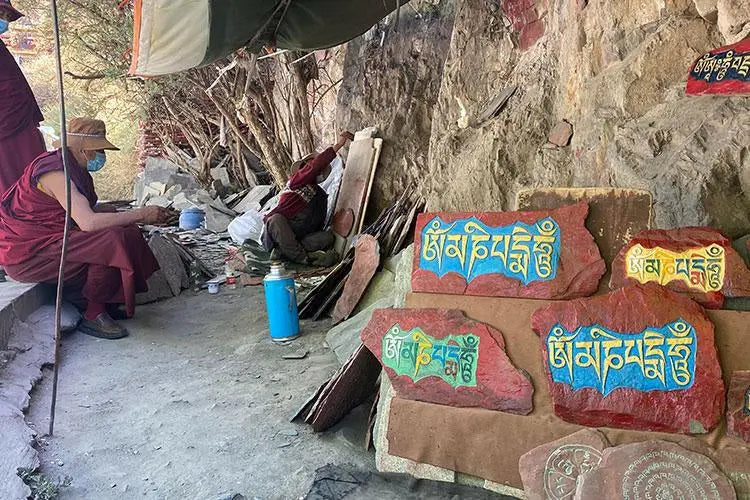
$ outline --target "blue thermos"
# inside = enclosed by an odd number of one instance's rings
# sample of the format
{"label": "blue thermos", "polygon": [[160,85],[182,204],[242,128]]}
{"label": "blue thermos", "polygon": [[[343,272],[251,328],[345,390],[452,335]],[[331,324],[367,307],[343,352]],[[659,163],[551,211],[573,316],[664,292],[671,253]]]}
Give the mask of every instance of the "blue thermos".
{"label": "blue thermos", "polygon": [[295,285],[294,281],[286,272],[283,264],[273,263],[270,272],[264,277],[264,286],[270,334],[272,340],[277,342],[291,340],[299,336],[299,324]]}

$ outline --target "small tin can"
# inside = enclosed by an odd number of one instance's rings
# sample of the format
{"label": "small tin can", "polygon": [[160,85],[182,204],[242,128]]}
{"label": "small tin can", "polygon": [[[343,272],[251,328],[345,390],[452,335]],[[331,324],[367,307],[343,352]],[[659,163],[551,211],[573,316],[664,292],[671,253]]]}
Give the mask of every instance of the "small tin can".
{"label": "small tin can", "polygon": [[269,274],[264,277],[264,287],[271,340],[279,342],[290,340],[298,337],[300,333],[295,286],[294,280],[287,274],[283,265],[279,263],[273,263]]}
{"label": "small tin can", "polygon": [[228,289],[236,289],[237,287],[237,278],[233,275],[227,275],[226,280],[226,285]]}
{"label": "small tin can", "polygon": [[220,287],[219,283],[214,282],[212,283],[208,283],[208,293],[211,294],[218,294],[219,292],[219,287]]}

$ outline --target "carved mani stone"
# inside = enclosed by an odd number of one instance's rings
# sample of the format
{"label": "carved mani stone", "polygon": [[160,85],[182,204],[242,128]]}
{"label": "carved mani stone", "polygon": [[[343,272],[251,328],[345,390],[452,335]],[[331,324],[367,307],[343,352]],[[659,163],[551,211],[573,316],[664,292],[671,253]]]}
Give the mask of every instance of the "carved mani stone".
{"label": "carved mani stone", "polygon": [[653,282],[678,292],[684,293],[708,308],[721,308],[725,297],[744,297],[750,295],[750,272],[741,256],[731,245],[731,241],[719,231],[710,228],[690,227],[670,230],[648,230],[638,233],[620,252],[613,262],[610,288],[614,289],[631,284]]}
{"label": "carved mani stone", "polygon": [[604,296],[553,303],[536,311],[532,316],[532,328],[541,338],[543,360],[546,370],[555,414],[567,421],[594,427],[602,426],[651,431],[691,433],[706,433],[718,425],[724,409],[724,384],[714,341],[714,327],[701,306],[684,296],[655,285],[638,285],[621,289]]}
{"label": "carved mani stone", "polygon": [[415,234],[415,248],[412,277],[412,288],[414,292],[550,299],[562,299],[588,296],[595,292],[606,267],[592,236],[584,225],[588,212],[588,205],[582,202],[552,210],[520,212],[450,213],[425,213],[418,216]]}
{"label": "carved mani stone", "polygon": [[710,459],[701,454],[690,451],[676,444],[658,440],[653,440],[645,442],[623,445],[605,450],[599,468],[580,474],[575,500],[613,499],[636,500],[669,499],[699,499],[732,500],[736,499],[734,488],[729,480]]}
{"label": "carved mani stone", "polygon": [[380,361],[392,382],[397,395],[404,398],[458,407],[479,407],[527,415],[532,409],[533,386],[525,374],[515,368],[505,352],[505,343],[502,333],[486,324],[468,319],[461,311],[441,309],[381,309],[374,311],[372,318],[361,334],[361,341]]}
{"label": "carved mani stone", "polygon": [[602,433],[593,429],[584,429],[558,440],[537,447],[523,455],[519,461],[519,470],[523,483],[525,496],[529,500],[571,500],[575,493],[578,476],[598,467],[602,457],[602,452],[610,445]]}
{"label": "carved mani stone", "polygon": [[727,398],[727,422],[728,434],[732,436],[743,440],[750,445],[750,371],[734,371],[732,375]]}

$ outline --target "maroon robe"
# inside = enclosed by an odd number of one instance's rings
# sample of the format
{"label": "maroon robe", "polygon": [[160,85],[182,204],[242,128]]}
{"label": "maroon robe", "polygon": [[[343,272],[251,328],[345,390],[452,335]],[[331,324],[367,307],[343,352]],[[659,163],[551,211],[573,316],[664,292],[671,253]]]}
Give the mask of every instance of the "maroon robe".
{"label": "maroon robe", "polygon": [[26,79],[4,43],[0,39],[0,194],[4,193],[23,173],[26,166],[39,155],[45,152],[44,140],[38,128],[40,122],[44,119]]}
{"label": "maroon robe", "polygon": [[[38,189],[38,178],[45,173],[63,169],[61,150],[41,155],[28,166],[20,179],[5,193],[0,204],[0,263],[11,278],[23,282],[56,283],[60,257],[65,212],[58,200]],[[128,315],[132,317],[135,307],[135,294],[147,290],[147,279],[160,267],[137,226],[133,225],[108,228],[96,231],[84,232],[74,225],[70,228],[65,273],[65,290],[67,299],[80,304],[80,298],[93,302],[112,304],[125,304]],[[92,176],[78,165],[71,153],[70,160],[71,187],[83,194],[93,208],[97,201]]]}

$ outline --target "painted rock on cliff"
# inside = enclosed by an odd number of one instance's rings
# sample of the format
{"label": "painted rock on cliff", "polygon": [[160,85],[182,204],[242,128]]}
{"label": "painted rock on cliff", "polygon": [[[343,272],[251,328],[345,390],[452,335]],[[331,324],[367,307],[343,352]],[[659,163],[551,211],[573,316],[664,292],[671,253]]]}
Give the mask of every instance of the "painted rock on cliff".
{"label": "painted rock on cliff", "polygon": [[441,309],[383,309],[374,311],[372,318],[361,334],[362,341],[380,361],[392,382],[397,395],[404,398],[458,407],[478,407],[525,415],[532,411],[533,385],[525,375],[513,366],[505,351],[504,339],[501,332],[483,323],[467,319],[461,311]]}
{"label": "painted rock on cliff", "polygon": [[705,54],[695,61],[691,67],[686,87],[686,95],[724,94],[745,95],[750,95],[750,38],[737,43],[715,49]]}
{"label": "painted rock on cliff", "polygon": [[574,498],[578,500],[609,499],[645,500],[656,499],[698,499],[731,500],[736,499],[734,488],[729,480],[710,459],[701,454],[690,451],[676,444],[659,440],[652,440],[639,443],[623,445],[605,450],[599,467],[583,474],[579,478],[578,487]]}
{"label": "painted rock on cliff", "polygon": [[750,296],[750,272],[743,259],[732,246],[730,240],[719,231],[710,228],[690,227],[670,230],[647,230],[639,233],[621,250],[613,263],[609,288],[614,289],[630,284],[653,282],[688,295],[706,307],[719,308],[723,305],[724,297],[741,297]]}
{"label": "painted rock on cliff", "polygon": [[727,397],[727,430],[728,434],[743,440],[750,445],[750,371],[736,371],[732,373],[729,390]]}
{"label": "painted rock on cliff", "polygon": [[523,455],[519,461],[519,471],[522,479],[525,495],[528,500],[570,500],[574,496],[579,475],[597,468],[601,461],[603,451],[609,447],[609,443],[600,431],[592,429],[584,429],[558,440],[537,447]]}
{"label": "painted rock on cliff", "polygon": [[532,316],[532,328],[541,338],[542,352],[555,414],[567,421],[594,427],[600,426],[652,431],[691,433],[706,433],[717,425],[724,412],[724,384],[714,341],[714,327],[701,306],[686,297],[656,285],[648,284],[622,288],[607,295],[551,304],[536,311]]}
{"label": "painted rock on cliff", "polygon": [[423,213],[417,218],[412,278],[412,289],[416,292],[552,299],[561,299],[588,296],[595,292],[606,267],[592,236],[584,225],[588,212],[587,203],[578,203],[553,210],[522,212],[446,213]]}

